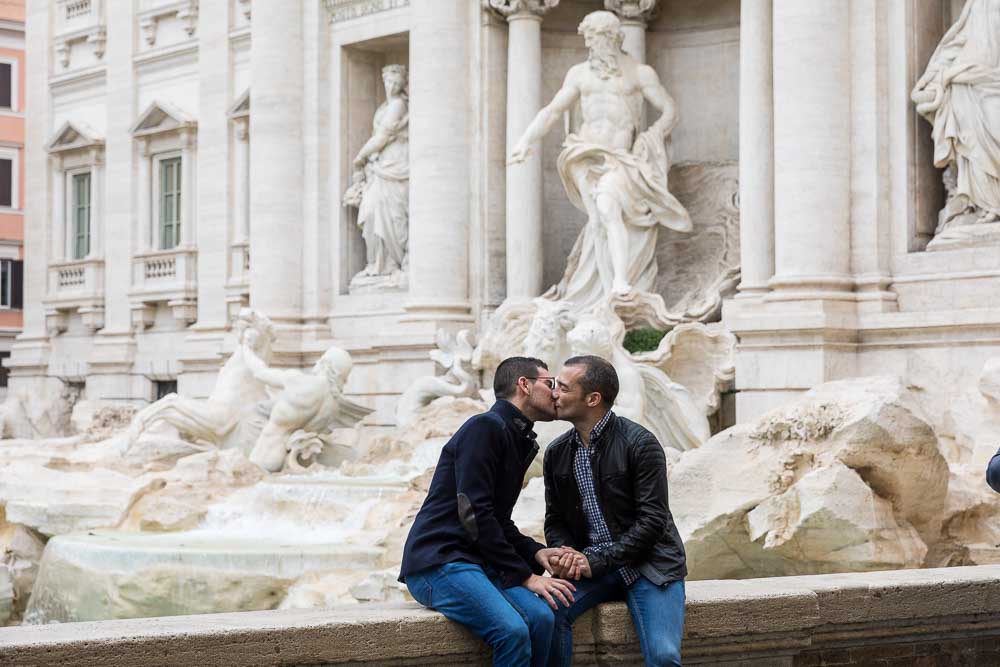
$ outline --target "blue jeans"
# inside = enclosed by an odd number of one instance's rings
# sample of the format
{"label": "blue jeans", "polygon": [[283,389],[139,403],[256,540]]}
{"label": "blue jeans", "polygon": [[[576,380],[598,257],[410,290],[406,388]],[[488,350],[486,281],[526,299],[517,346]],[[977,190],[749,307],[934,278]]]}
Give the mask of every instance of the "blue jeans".
{"label": "blue jeans", "polygon": [[627,602],[639,640],[646,666],[681,666],[680,648],[684,622],[685,602],[685,589],[683,580],[671,582],[660,587],[641,576],[632,586],[626,588],[617,572],[612,572],[597,580],[583,579],[576,583],[575,602],[568,608],[560,607],[555,614],[555,630],[549,664],[558,667],[571,666],[573,649],[572,624],[586,611],[604,602],[623,600]]}
{"label": "blue jeans", "polygon": [[501,588],[498,578],[489,576],[481,566],[465,562],[452,562],[439,567],[431,568],[406,576],[406,585],[413,598],[426,607],[439,611],[445,616],[464,625],[493,648],[493,665],[521,667],[527,665],[541,667],[547,663],[554,625],[554,613],[546,602],[524,587]]}

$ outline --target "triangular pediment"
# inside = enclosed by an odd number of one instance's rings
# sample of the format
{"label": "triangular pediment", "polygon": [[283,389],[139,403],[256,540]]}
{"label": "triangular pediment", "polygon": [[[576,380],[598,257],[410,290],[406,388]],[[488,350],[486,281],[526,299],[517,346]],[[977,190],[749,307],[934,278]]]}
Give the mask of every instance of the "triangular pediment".
{"label": "triangular pediment", "polygon": [[86,124],[79,122],[65,121],[46,145],[46,150],[51,153],[55,153],[81,149],[104,145],[104,138]]}
{"label": "triangular pediment", "polygon": [[248,116],[250,112],[250,91],[248,87],[237,99],[236,102],[232,105],[228,111],[228,118],[236,118]]}
{"label": "triangular pediment", "polygon": [[174,105],[159,101],[153,101],[140,116],[131,129],[133,136],[142,136],[166,132],[183,128],[196,126],[196,119]]}

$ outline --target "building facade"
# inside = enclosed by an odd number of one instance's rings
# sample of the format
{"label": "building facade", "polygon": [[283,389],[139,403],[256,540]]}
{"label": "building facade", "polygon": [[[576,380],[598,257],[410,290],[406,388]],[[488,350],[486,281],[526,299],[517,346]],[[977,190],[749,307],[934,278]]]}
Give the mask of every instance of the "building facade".
{"label": "building facade", "polygon": [[24,169],[25,103],[24,1],[10,0],[0,3],[0,364],[0,396],[5,394],[8,381],[7,363],[15,337],[21,331],[23,303],[23,240],[24,224],[23,205],[25,193]]}
{"label": "building facade", "polygon": [[[376,409],[376,421],[391,423],[395,398],[416,377],[435,372],[429,357],[439,330],[475,329],[505,300],[531,299],[558,281],[584,218],[565,197],[555,165],[564,133],[552,132],[524,170],[506,166],[507,149],[561,84],[568,67],[588,57],[576,27],[588,12],[608,7],[623,20],[626,52],[653,66],[678,104],[680,121],[673,133],[673,163],[730,166],[739,173],[739,290],[725,292],[720,324],[738,335],[736,418],[742,421],[826,379],[885,373],[900,373],[933,393],[972,381],[985,359],[1000,351],[1000,257],[995,242],[931,246],[945,191],[931,155],[930,127],[917,116],[909,94],[936,44],[962,10],[962,0],[856,0],[834,3],[793,0],[560,0],[217,0],[28,0],[27,8],[27,161],[25,211],[36,223],[26,230],[25,327],[11,361],[14,384],[34,392],[61,383],[82,383],[88,400],[145,402],[173,389],[204,397],[233,343],[231,320],[242,306],[255,307],[276,322],[276,363],[304,368],[334,341],[352,353],[355,364],[348,390]],[[390,64],[408,68],[408,231],[405,281],[372,286],[354,280],[371,261],[356,210],[344,201],[386,95],[381,77]],[[660,267],[685,265],[686,257],[665,255]]]}

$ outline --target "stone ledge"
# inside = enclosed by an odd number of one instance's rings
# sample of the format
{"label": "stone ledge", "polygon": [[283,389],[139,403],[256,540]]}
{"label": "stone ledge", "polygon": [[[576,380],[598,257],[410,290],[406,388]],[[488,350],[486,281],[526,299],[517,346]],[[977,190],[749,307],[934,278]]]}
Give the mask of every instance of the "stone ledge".
{"label": "stone ledge", "polygon": [[[1000,656],[994,648],[1000,639],[1000,566],[824,575],[733,581],[689,581],[684,654],[685,664],[782,665],[857,664],[903,664],[921,655],[981,656],[983,665]],[[402,665],[488,664],[487,649],[464,629],[414,604],[343,606],[327,610],[272,611],[0,628],[0,665],[34,666],[249,665],[318,665],[341,664]],[[576,630],[577,663],[642,664],[627,608],[621,603],[605,605],[580,619]]]}

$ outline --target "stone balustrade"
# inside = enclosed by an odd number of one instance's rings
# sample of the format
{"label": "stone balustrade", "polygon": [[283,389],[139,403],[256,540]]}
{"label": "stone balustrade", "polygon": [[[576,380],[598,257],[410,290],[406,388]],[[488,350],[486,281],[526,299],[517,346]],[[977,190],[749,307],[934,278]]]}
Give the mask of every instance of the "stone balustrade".
{"label": "stone balustrade", "polygon": [[[832,665],[1000,664],[1000,565],[956,568],[824,575],[748,580],[689,582],[684,651],[684,664],[795,666]],[[411,604],[344,606],[326,610],[271,611],[20,627],[0,629],[0,664],[11,666],[80,666],[201,665],[455,665],[488,664],[487,648],[462,628],[433,612]],[[626,607],[621,603],[605,605],[577,621],[576,664],[642,664],[639,650]]]}

